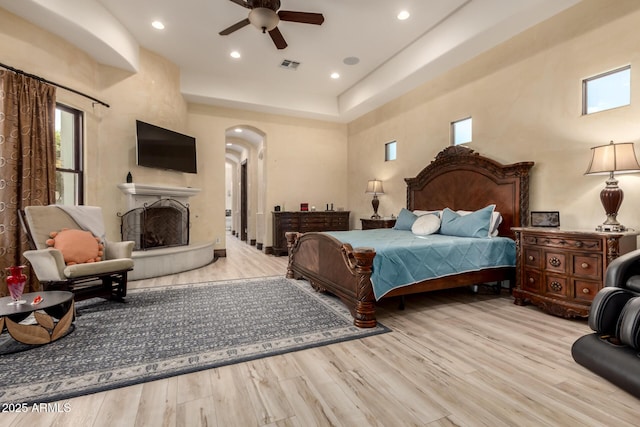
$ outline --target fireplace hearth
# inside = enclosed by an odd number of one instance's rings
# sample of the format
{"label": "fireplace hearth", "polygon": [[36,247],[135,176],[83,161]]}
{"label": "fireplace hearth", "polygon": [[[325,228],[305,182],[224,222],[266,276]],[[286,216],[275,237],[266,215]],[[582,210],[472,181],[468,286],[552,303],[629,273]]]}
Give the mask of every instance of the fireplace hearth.
{"label": "fireplace hearth", "polygon": [[134,250],[144,250],[185,245],[189,245],[189,207],[174,199],[164,198],[149,205],[145,204],[141,207],[132,209],[122,215],[118,214],[121,219],[121,234],[122,240],[135,241]]}

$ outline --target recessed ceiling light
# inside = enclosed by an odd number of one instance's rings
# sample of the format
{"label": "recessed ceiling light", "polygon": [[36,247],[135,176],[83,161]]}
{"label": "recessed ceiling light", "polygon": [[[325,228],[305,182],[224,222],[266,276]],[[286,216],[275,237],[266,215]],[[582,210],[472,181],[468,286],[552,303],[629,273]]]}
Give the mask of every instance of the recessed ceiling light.
{"label": "recessed ceiling light", "polygon": [[397,19],[401,20],[405,20],[409,18],[410,17],[410,13],[408,11],[404,10],[400,12],[399,12],[397,16]]}
{"label": "recessed ceiling light", "polygon": [[230,54],[231,57],[235,59],[239,59],[241,56],[240,52],[236,51],[232,51]]}
{"label": "recessed ceiling light", "polygon": [[333,79],[337,79],[340,78],[340,74],[336,72],[333,72],[330,77]]}
{"label": "recessed ceiling light", "polygon": [[232,146],[232,143],[226,143],[226,146]]}
{"label": "recessed ceiling light", "polygon": [[236,128],[233,130],[237,133],[241,133],[244,131],[240,128]]}
{"label": "recessed ceiling light", "polygon": [[155,28],[159,30],[161,30],[165,28],[164,24],[160,21],[156,21],[158,20],[154,21],[153,21],[151,25]]}

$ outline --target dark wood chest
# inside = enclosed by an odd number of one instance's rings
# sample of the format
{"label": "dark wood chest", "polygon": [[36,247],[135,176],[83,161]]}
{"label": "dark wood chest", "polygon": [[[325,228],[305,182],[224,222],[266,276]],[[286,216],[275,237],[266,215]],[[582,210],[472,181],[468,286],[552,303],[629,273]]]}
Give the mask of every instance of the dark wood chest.
{"label": "dark wood chest", "polygon": [[349,211],[311,211],[307,212],[301,211],[295,212],[272,212],[273,218],[273,252],[276,256],[288,253],[287,242],[285,236],[285,232],[299,232],[304,233],[309,232],[332,231],[345,231],[349,229]]}

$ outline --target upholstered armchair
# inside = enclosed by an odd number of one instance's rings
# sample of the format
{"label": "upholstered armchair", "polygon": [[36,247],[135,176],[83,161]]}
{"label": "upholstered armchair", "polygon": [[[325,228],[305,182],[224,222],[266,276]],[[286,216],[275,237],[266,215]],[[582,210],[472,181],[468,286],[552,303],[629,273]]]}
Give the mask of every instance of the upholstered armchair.
{"label": "upholstered armchair", "polygon": [[127,286],[127,272],[133,269],[134,263],[131,257],[134,244],[132,241],[118,242],[107,241],[104,237],[104,225],[101,207],[91,206],[30,206],[21,211],[21,219],[29,239],[30,249],[23,254],[31,264],[36,275],[44,290],[65,290],[73,292],[76,300],[99,297],[121,300],[126,296]]}
{"label": "upholstered armchair", "polygon": [[605,287],[597,293],[592,303],[588,321],[589,327],[595,332],[579,338],[572,346],[572,355],[575,361],[630,393],[640,398],[640,321],[640,250],[635,250],[616,259],[608,267],[605,276]]}

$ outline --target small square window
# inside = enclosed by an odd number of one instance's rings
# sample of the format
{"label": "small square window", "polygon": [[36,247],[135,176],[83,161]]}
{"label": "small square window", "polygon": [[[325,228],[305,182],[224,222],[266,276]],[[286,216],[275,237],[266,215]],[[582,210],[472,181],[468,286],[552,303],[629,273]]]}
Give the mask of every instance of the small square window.
{"label": "small square window", "polygon": [[602,74],[583,80],[583,115],[611,109],[631,104],[630,103],[630,65],[626,67]]}
{"label": "small square window", "polygon": [[392,141],[390,142],[385,144],[385,161],[389,161],[396,160],[396,145],[397,145],[396,141]]}
{"label": "small square window", "polygon": [[451,123],[451,137],[452,145],[458,145],[471,142],[472,140],[472,118],[471,117],[457,121]]}

